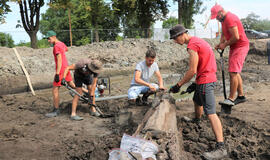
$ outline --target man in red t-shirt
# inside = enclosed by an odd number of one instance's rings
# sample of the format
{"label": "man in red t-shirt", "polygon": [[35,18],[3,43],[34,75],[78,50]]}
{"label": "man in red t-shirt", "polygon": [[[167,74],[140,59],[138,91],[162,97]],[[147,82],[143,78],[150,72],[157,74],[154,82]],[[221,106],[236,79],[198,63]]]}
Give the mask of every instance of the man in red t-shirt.
{"label": "man in red t-shirt", "polygon": [[[53,96],[54,108],[52,112],[45,115],[48,117],[54,117],[60,114],[59,103],[59,89],[61,85],[61,81],[66,67],[68,66],[68,62],[66,58],[65,52],[69,51],[68,50],[67,46],[62,42],[57,39],[56,34],[54,31],[48,31],[46,34],[45,38],[47,39],[49,43],[54,45],[53,49],[53,53],[55,62],[55,72],[53,84]],[[65,79],[72,88],[76,88],[71,76],[70,72],[69,71]]]}
{"label": "man in red t-shirt", "polygon": [[215,98],[214,94],[215,82],[217,81],[216,74],[216,69],[217,71],[215,56],[211,47],[205,40],[195,37],[193,37],[187,34],[187,30],[181,25],[177,25],[170,30],[170,39],[174,39],[175,43],[177,43],[181,45],[186,44],[189,55],[189,69],[181,80],[175,85],[170,88],[169,92],[176,93],[180,91],[181,86],[190,81],[196,73],[196,84],[194,88],[195,91],[193,99],[195,108],[195,119],[193,119],[193,122],[199,123],[201,118],[204,111],[210,121],[211,125],[217,141],[215,150],[211,152],[205,152],[203,156],[208,159],[210,158],[215,159],[221,158],[227,155],[227,152],[224,146],[224,143],[222,127],[220,120],[216,113]]}
{"label": "man in red t-shirt", "polygon": [[[246,100],[246,99],[243,92],[243,88],[242,79],[240,74],[246,57],[249,50],[249,41],[247,37],[246,36],[243,26],[239,18],[234,14],[230,12],[226,12],[221,6],[216,4],[216,5],[212,7],[211,12],[211,19],[216,19],[221,22],[222,26],[222,35],[220,41],[220,43],[214,48],[223,50],[224,49],[228,46],[230,46],[229,61],[229,65],[228,69],[230,74],[230,93],[229,97],[222,102],[220,103],[224,104],[233,106],[233,105],[247,101]],[[238,92],[238,95],[236,99],[234,99],[236,92]]]}

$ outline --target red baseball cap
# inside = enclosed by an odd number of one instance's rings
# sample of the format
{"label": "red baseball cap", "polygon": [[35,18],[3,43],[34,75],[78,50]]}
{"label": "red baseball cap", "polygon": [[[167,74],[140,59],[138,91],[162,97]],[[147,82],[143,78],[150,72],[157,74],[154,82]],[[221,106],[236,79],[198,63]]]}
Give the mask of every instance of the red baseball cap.
{"label": "red baseball cap", "polygon": [[224,9],[219,5],[217,4],[211,8],[211,19],[215,19],[216,18],[219,11]]}

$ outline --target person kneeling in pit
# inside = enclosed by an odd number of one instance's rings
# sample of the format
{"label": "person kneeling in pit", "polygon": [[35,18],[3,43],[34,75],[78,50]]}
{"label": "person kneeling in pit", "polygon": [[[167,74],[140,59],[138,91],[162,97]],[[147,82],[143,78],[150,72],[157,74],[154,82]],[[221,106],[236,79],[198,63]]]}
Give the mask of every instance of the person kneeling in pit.
{"label": "person kneeling in pit", "polygon": [[[66,68],[64,74],[63,78],[61,82],[63,85],[67,83],[65,79],[65,78],[70,70],[75,70],[74,73],[74,78],[77,92],[82,95],[82,86],[83,84],[87,85],[87,87],[89,91],[89,102],[88,102],[90,105],[93,104],[90,108],[90,115],[99,117],[100,115],[95,109],[94,104],[95,106],[95,92],[98,78],[98,74],[102,71],[102,64],[101,62],[97,60],[87,59],[82,59],[76,63],[71,65]],[[83,120],[83,118],[77,115],[76,114],[76,110],[79,98],[79,96],[75,95],[72,102],[72,108],[71,117],[69,117],[73,120]]]}
{"label": "person kneeling in pit", "polygon": [[[146,53],[145,60],[138,63],[136,66],[133,79],[131,83],[130,87],[128,91],[128,100],[130,104],[135,105],[133,104],[142,105],[148,105],[147,100],[150,95],[156,92],[157,89],[161,89],[164,90],[163,81],[163,80],[160,73],[158,65],[155,61],[156,55],[155,51],[153,49],[149,49]],[[150,83],[150,79],[154,72],[158,80],[159,84],[159,85],[152,83]],[[142,100],[142,104],[139,95],[143,94]]]}

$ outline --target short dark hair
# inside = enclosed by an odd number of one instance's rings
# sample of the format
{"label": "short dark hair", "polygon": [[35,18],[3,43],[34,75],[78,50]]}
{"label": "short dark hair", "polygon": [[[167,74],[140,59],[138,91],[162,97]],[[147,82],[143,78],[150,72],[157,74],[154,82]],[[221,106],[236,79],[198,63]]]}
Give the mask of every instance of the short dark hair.
{"label": "short dark hair", "polygon": [[149,48],[151,49],[148,49],[146,53],[146,57],[156,58],[154,57],[156,57],[156,53],[153,49]]}

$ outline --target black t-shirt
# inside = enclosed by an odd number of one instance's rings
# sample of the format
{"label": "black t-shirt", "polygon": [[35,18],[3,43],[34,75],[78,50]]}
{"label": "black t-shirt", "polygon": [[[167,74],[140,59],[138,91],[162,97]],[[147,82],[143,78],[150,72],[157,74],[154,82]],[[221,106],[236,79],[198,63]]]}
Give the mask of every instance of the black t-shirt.
{"label": "black t-shirt", "polygon": [[76,75],[84,77],[85,76],[93,76],[94,78],[98,77],[98,74],[93,72],[90,69],[89,71],[88,64],[90,64],[92,60],[90,59],[82,59],[78,61],[75,65],[75,70],[74,74],[76,74]]}

